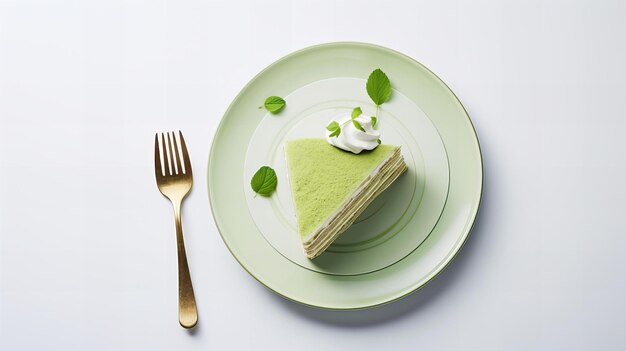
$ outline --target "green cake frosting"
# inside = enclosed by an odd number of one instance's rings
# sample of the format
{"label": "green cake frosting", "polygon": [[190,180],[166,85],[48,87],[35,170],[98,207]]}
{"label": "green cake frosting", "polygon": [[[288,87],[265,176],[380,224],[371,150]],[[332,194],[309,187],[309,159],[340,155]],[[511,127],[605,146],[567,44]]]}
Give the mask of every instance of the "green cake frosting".
{"label": "green cake frosting", "polygon": [[372,151],[364,151],[359,154],[355,154],[341,150],[330,145],[325,139],[311,138],[286,141],[285,149],[288,166],[289,177],[297,215],[299,230],[301,238],[307,237],[335,211],[358,187],[372,171],[392,154],[398,146],[388,145],[380,145]]}

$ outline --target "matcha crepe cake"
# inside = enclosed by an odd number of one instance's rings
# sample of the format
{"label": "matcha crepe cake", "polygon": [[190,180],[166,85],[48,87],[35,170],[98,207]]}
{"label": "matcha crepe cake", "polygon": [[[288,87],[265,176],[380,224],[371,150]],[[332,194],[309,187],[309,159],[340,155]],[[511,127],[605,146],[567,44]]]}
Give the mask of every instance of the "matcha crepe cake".
{"label": "matcha crepe cake", "polygon": [[299,232],[306,256],[311,259],[319,255],[350,226],[372,201],[400,176],[407,168],[398,146],[381,144],[373,150],[355,154],[341,150],[331,145],[325,139],[305,138],[285,142],[285,149],[289,181],[295,206]]}

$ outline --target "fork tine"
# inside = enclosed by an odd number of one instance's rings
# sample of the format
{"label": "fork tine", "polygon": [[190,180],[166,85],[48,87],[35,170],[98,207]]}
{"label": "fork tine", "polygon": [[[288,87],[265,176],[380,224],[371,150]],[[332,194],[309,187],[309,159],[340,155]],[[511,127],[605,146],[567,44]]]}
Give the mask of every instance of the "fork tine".
{"label": "fork tine", "polygon": [[160,153],[159,144],[158,133],[156,133],[155,136],[155,149],[154,153],[155,157],[155,172],[157,179],[163,176],[163,171],[161,161],[161,157]]}
{"label": "fork tine", "polygon": [[185,170],[185,174],[193,175],[192,174],[192,168],[187,149],[182,133],[179,129],[179,134],[181,146],[182,155],[184,160]]}
{"label": "fork tine", "polygon": [[[169,133],[162,133],[163,140],[164,146],[167,150],[168,161],[169,167],[169,174],[167,175],[174,175],[175,173],[175,168],[174,163],[172,158],[173,156],[173,151],[171,147]],[[166,140],[164,135],[166,134],[167,138]]]}
{"label": "fork tine", "polygon": [[170,153],[171,171],[171,175],[176,175],[177,173],[177,169],[175,165],[178,156],[174,151],[174,147],[172,142],[173,136],[174,135],[170,136],[171,132],[166,132],[167,137],[168,149]]}
{"label": "fork tine", "polygon": [[183,174],[183,169],[181,163],[181,159],[177,144],[178,144],[175,132],[171,132],[172,136],[173,145],[173,149],[176,156],[176,164],[178,172],[179,175]]}

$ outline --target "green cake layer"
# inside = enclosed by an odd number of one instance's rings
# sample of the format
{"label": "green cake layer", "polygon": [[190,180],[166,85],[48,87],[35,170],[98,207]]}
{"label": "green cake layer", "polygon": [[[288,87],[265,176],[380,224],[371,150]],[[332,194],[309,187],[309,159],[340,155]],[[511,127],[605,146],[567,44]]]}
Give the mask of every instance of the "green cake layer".
{"label": "green cake layer", "polygon": [[300,235],[303,241],[307,238],[336,211],[374,170],[384,161],[388,159],[399,148],[392,145],[379,145],[376,149],[356,154],[344,151],[332,146],[325,139],[305,138],[286,142],[285,147],[289,176]]}

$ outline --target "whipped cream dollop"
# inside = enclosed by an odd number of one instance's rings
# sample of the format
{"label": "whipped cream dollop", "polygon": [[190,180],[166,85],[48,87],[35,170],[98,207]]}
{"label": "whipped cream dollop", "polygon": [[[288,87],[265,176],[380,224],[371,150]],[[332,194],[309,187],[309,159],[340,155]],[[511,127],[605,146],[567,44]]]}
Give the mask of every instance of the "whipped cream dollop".
{"label": "whipped cream dollop", "polygon": [[380,132],[373,127],[371,118],[362,114],[354,118],[362,127],[365,131],[359,130],[352,122],[349,114],[337,121],[342,129],[339,135],[331,137],[331,131],[326,130],[326,140],[332,145],[341,149],[357,154],[364,150],[374,150],[379,144]]}

